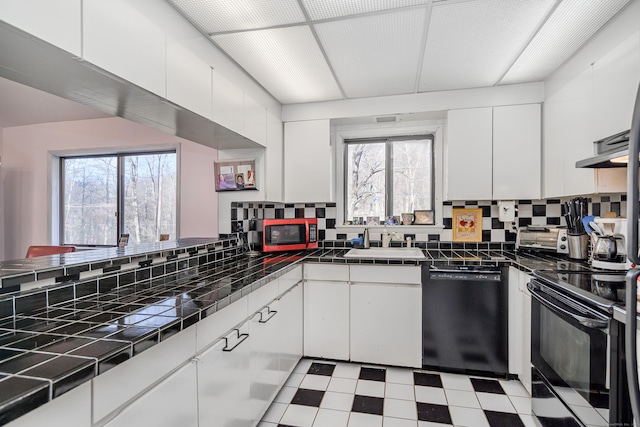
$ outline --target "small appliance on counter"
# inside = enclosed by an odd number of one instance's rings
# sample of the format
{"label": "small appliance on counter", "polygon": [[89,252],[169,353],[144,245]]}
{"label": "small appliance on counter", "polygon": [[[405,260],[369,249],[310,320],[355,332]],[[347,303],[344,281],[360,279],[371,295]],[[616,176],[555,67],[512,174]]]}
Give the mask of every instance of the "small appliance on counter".
{"label": "small appliance on counter", "polygon": [[529,225],[529,226],[519,228],[517,233],[516,244],[516,249],[538,250],[551,252],[561,254],[569,254],[569,249],[567,239],[567,229],[552,225],[538,226]]}
{"label": "small appliance on counter", "polygon": [[592,242],[592,249],[590,263],[593,268],[608,270],[626,271],[631,268],[631,264],[626,253],[627,236],[627,222],[626,218],[602,218],[596,217],[593,221],[591,236]]}
{"label": "small appliance on counter", "polygon": [[301,250],[318,248],[318,227],[316,218],[294,218],[292,219],[253,219],[249,221],[249,225],[248,240],[250,247],[266,252]]}

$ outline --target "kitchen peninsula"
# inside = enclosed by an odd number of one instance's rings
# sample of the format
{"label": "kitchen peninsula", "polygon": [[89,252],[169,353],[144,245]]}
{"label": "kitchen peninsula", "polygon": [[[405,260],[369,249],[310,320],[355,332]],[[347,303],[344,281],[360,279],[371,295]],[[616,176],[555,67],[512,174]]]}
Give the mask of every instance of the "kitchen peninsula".
{"label": "kitchen peninsula", "polygon": [[[0,276],[5,293],[0,299],[1,322],[0,327],[2,401],[0,405],[0,422],[4,424],[18,418],[12,425],[21,426],[42,419],[68,425],[125,425],[145,412],[144,408],[152,401],[158,422],[167,418],[163,411],[157,411],[158,405],[169,390],[182,404],[170,406],[186,418],[236,416],[245,391],[253,409],[250,415],[258,420],[303,354],[303,265],[408,268],[419,268],[420,264],[514,266],[526,272],[538,268],[555,268],[566,261],[516,255],[510,243],[477,243],[419,242],[426,256],[426,261],[388,259],[344,259],[349,244],[342,241],[324,242],[325,246],[313,251],[264,254],[258,257],[248,257],[234,236],[217,239],[183,239],[123,249],[101,249],[27,260],[4,262],[0,265]],[[245,372],[245,384],[242,375],[226,379],[222,372]],[[256,396],[250,382],[257,380],[264,387]],[[225,387],[224,397],[212,391],[217,387]],[[207,372],[208,382],[199,377]],[[241,346],[246,338],[249,345]]]}

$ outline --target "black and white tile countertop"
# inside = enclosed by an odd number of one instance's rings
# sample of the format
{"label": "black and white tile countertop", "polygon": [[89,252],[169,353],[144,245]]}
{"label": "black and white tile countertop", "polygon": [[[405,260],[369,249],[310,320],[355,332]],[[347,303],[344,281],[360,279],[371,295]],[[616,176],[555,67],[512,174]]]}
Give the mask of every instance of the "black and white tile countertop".
{"label": "black and white tile countertop", "polygon": [[[249,257],[234,236],[224,239],[186,239],[123,249],[106,249],[1,263],[0,272],[3,292],[0,296],[0,426],[8,422],[140,353],[239,299],[304,262],[416,265],[416,261],[396,260],[347,259],[343,256],[349,248],[342,242],[325,242],[326,247],[311,251],[262,254],[256,257]],[[517,265],[523,269],[554,268],[555,260],[515,254],[512,247],[487,244],[459,247],[442,242],[424,247],[428,263],[503,265]],[[39,283],[47,286],[30,290]]]}

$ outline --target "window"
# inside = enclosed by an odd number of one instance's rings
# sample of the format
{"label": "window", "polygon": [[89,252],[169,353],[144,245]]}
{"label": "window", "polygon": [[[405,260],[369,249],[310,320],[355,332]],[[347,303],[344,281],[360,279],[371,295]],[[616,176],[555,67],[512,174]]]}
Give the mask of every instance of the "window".
{"label": "window", "polygon": [[63,244],[80,245],[116,245],[120,234],[129,234],[129,241],[134,244],[158,241],[161,233],[176,237],[176,178],[176,152],[163,152],[161,153],[144,153],[81,157],[69,157],[61,158],[61,224],[61,240]]}
{"label": "window", "polygon": [[434,210],[434,140],[433,135],[410,136],[345,140],[345,220],[351,220],[355,217],[377,217],[383,220],[390,216],[413,212],[417,210]]}

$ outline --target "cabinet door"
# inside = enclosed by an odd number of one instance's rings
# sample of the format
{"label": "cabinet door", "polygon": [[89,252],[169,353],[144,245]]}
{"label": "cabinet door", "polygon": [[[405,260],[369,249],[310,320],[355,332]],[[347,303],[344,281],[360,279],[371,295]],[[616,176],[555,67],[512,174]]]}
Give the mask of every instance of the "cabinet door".
{"label": "cabinet door", "polygon": [[267,133],[266,140],[267,148],[265,152],[265,199],[274,202],[284,201],[283,188],[283,123],[276,115],[267,110]]}
{"label": "cabinet door", "polygon": [[278,347],[280,355],[279,363],[281,375],[281,385],[285,382],[301,358],[303,353],[303,285],[300,283],[281,296],[279,306],[281,316],[277,319],[279,332],[278,341]]}
{"label": "cabinet door", "polygon": [[520,272],[520,290],[521,298],[520,298],[522,318],[520,339],[521,351],[521,362],[520,371],[518,375],[521,382],[528,392],[531,394],[532,381],[531,372],[531,295],[526,286],[533,277],[523,272]]}
{"label": "cabinet door", "polygon": [[213,78],[213,121],[237,133],[243,134],[244,122],[244,114],[243,110],[244,102],[244,95],[242,89],[238,87],[224,77],[214,69]]}
{"label": "cabinet door", "polygon": [[601,139],[626,130],[630,128],[635,98],[640,80],[640,32],[636,31],[619,45],[593,64],[593,88],[594,128],[593,140]]}
{"label": "cabinet door", "polygon": [[198,411],[199,425],[214,425],[224,427],[239,427],[251,425],[250,400],[250,381],[249,348],[248,338],[243,341],[244,334],[248,334],[248,324],[244,323],[237,332],[233,331],[199,356],[197,365],[198,391]]}
{"label": "cabinet door", "polygon": [[594,173],[593,169],[575,168],[575,162],[594,155],[593,139],[592,94],[592,70],[589,68],[577,76],[570,82],[547,100],[544,105],[544,133],[543,148],[544,156],[543,197],[559,197],[594,193],[595,189]]}
{"label": "cabinet door", "polygon": [[510,199],[540,199],[541,189],[541,104],[529,104],[512,106],[494,107],[493,113],[493,199],[499,200]]}
{"label": "cabinet door", "polygon": [[249,333],[251,338],[249,342],[250,356],[250,392],[251,418],[254,425],[259,422],[271,402],[275,397],[281,385],[281,377],[279,369],[279,342],[278,338],[280,334],[278,321],[282,316],[279,301],[274,300],[256,314],[249,322]]}
{"label": "cabinet door", "polygon": [[167,99],[210,120],[213,120],[212,81],[212,72],[211,66],[181,44],[179,40],[171,40],[167,45]]}
{"label": "cabinet door", "polygon": [[126,408],[105,426],[109,427],[129,427],[133,426],[150,427],[173,427],[177,426],[198,427],[198,406],[196,370],[196,363],[189,363],[147,392]]}
{"label": "cabinet door", "polygon": [[113,0],[106,2],[99,0],[83,0],[83,47],[84,59],[126,80],[165,98],[166,96],[166,32],[155,22],[126,0]]}
{"label": "cabinet door", "polygon": [[3,0],[0,4],[0,20],[8,23],[73,54],[78,57],[82,56],[81,47],[81,0]]}
{"label": "cabinet door", "polygon": [[349,360],[349,284],[345,282],[315,281],[304,282],[304,355],[308,357],[315,357],[342,360]]}
{"label": "cabinet door", "polygon": [[267,119],[267,112],[265,107],[260,104],[244,92],[243,97],[244,101],[243,106],[243,112],[244,122],[243,126],[244,130],[243,135],[244,136],[261,145],[266,147]]}
{"label": "cabinet door", "polygon": [[490,200],[492,196],[492,108],[477,108],[475,109],[454,110],[448,111],[448,133],[446,155],[446,200]]}
{"label": "cabinet door", "polygon": [[36,426],[57,427],[90,427],[93,425],[91,421],[91,382],[88,381],[41,406],[21,416],[8,424],[7,427],[32,427]]}
{"label": "cabinet door", "polygon": [[331,187],[331,176],[333,169],[331,165],[330,124],[329,120],[312,120],[314,121],[287,122],[284,127],[284,179],[285,201],[300,202],[327,202],[332,200]]}
{"label": "cabinet door", "polygon": [[351,326],[350,343],[351,359],[360,362],[413,367],[418,368],[422,366],[422,344],[421,285],[409,285],[354,283],[351,286]]}

